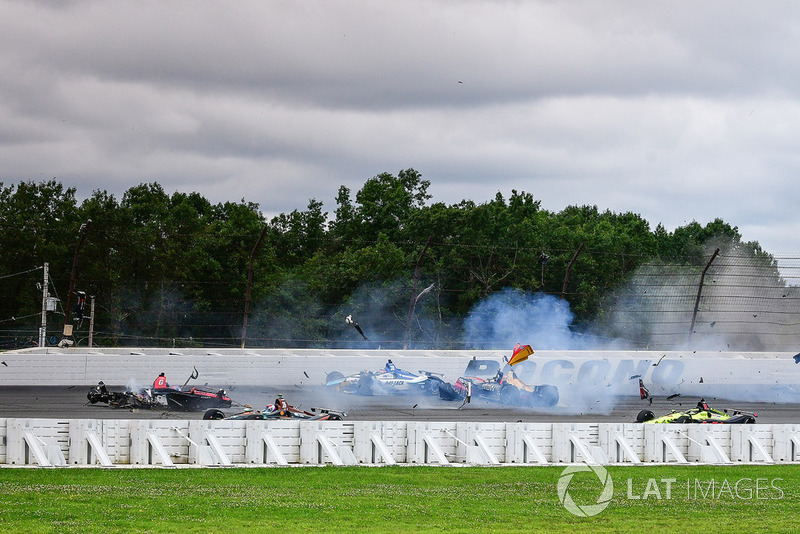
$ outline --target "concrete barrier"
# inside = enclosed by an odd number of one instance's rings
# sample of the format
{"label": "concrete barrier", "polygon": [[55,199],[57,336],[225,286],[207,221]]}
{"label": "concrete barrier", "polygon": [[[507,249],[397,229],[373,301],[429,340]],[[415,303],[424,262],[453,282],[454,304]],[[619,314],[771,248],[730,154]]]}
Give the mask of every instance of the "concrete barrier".
{"label": "concrete barrier", "polygon": [[[414,371],[423,370],[441,373],[446,381],[455,381],[472,358],[502,361],[511,351],[413,351],[293,349],[137,349],[36,348],[1,353],[5,365],[0,368],[0,385],[92,385],[101,380],[110,385],[149,384],[159,372],[165,372],[174,382],[190,375],[195,367],[200,370],[204,382],[216,387],[269,385],[279,387],[324,384],[328,372],[339,371],[347,374],[380,368],[391,358],[398,367]],[[734,400],[789,403],[800,402],[800,367],[792,353],[665,351],[536,351],[528,360],[515,366],[518,377],[530,384],[552,384],[558,386],[561,394],[583,395],[587,401],[611,395],[638,395],[638,377],[642,379],[653,395],[665,396],[678,393],[687,396],[711,396]]]}
{"label": "concrete barrier", "polygon": [[633,423],[518,423],[374,421],[259,421],[225,420],[218,421],[1,419],[0,424],[0,465],[53,467],[66,466],[149,466],[173,468],[179,466],[386,465],[563,465],[572,464],[627,465],[666,464],[779,464],[800,462],[800,425],[637,424]]}

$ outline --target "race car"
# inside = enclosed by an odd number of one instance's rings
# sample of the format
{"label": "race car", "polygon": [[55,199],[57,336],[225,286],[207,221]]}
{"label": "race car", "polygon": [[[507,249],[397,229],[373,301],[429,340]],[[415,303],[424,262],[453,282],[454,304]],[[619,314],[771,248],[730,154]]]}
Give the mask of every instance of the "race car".
{"label": "race car", "polygon": [[144,388],[134,391],[128,389],[124,391],[109,391],[105,384],[101,381],[87,392],[87,399],[91,404],[104,403],[114,408],[162,409],[164,408],[179,411],[200,411],[211,408],[222,408],[231,407],[233,403],[225,390],[209,391],[194,387],[155,391],[149,388]]}
{"label": "race car", "polygon": [[320,409],[317,413],[317,409],[313,408],[309,411],[301,410],[293,406],[288,406],[288,409],[282,411],[278,409],[273,405],[268,405],[264,411],[246,410],[242,412],[230,415],[226,415],[221,409],[210,409],[205,412],[203,416],[203,420],[288,420],[293,419],[323,421],[327,420],[334,421],[338,421],[343,420],[347,413],[325,409]]}
{"label": "race car", "polygon": [[326,378],[326,386],[341,392],[370,396],[375,395],[384,395],[418,393],[423,393],[431,395],[439,395],[441,385],[445,383],[440,376],[435,373],[424,371],[417,373],[397,368],[390,358],[383,368],[377,371],[363,371],[347,376],[340,372],[336,371],[329,373]]}
{"label": "race car", "polygon": [[536,407],[543,406],[547,407],[557,405],[559,398],[558,387],[551,385],[541,385],[531,386],[522,381],[508,362],[502,370],[499,362],[492,360],[479,360],[474,358],[468,363],[463,376],[458,378],[454,384],[447,383],[440,387],[440,397],[443,393],[463,399],[468,402],[474,397],[501,403],[508,406]]}
{"label": "race car", "polygon": [[87,394],[88,401],[92,404],[103,403],[115,408],[138,408],[149,409],[157,406],[151,394],[145,390],[141,390],[137,393],[129,390],[123,391],[109,391],[103,381],[99,381],[98,385],[92,387]]}
{"label": "race car", "polygon": [[754,413],[743,412],[737,410],[730,414],[725,410],[720,410],[712,408],[708,405],[704,399],[700,399],[696,407],[683,411],[675,411],[660,417],[656,418],[653,412],[647,409],[641,410],[637,416],[636,421],[640,423],[689,423],[712,424],[755,424],[757,415]]}

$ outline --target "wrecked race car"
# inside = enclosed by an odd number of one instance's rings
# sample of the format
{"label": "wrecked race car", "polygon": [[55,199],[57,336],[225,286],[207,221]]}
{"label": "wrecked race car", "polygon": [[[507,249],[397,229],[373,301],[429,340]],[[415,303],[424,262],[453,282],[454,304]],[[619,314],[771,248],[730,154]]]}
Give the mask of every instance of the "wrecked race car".
{"label": "wrecked race car", "polygon": [[364,371],[346,376],[342,372],[335,371],[327,374],[325,386],[341,392],[368,396],[422,393],[435,396],[440,395],[440,386],[445,383],[438,374],[426,371],[413,372],[397,368],[390,358],[384,367],[377,371]]}
{"label": "wrecked race car", "polygon": [[720,410],[712,408],[708,405],[704,399],[701,399],[694,408],[683,411],[675,411],[660,417],[656,417],[652,411],[646,409],[640,411],[635,420],[640,423],[676,423],[680,424],[687,423],[714,424],[755,424],[757,415],[754,413],[743,412],[737,410],[730,414],[725,410]]}
{"label": "wrecked race car", "polygon": [[130,389],[121,392],[115,391],[110,391],[102,381],[90,389],[86,396],[90,404],[104,403],[114,408],[165,409],[180,411],[200,411],[212,408],[224,408],[231,407],[233,402],[224,389],[212,391],[194,387],[187,388],[188,380],[195,379],[199,376],[196,369],[182,387],[150,388],[140,388],[137,392]]}
{"label": "wrecked race car", "polygon": [[453,384],[447,383],[440,387],[440,394],[452,395],[468,402],[474,397],[501,403],[508,406],[535,407],[549,407],[558,404],[559,396],[558,387],[551,385],[543,385],[531,386],[522,381],[512,367],[511,362],[517,363],[513,355],[511,360],[502,369],[499,362],[492,360],[480,360],[473,358],[469,363],[462,376]]}
{"label": "wrecked race car", "polygon": [[346,413],[333,410],[312,408],[311,411],[301,410],[293,406],[289,406],[284,410],[279,410],[273,405],[268,405],[264,411],[248,410],[230,415],[226,415],[221,409],[210,409],[205,412],[203,416],[203,420],[287,420],[292,419],[322,421],[341,421],[346,417]]}
{"label": "wrecked race car", "polygon": [[156,407],[155,401],[151,393],[144,389],[140,390],[138,393],[128,390],[124,391],[109,391],[103,381],[99,381],[98,385],[92,387],[87,394],[88,401],[92,404],[102,403],[114,408],[129,408],[150,409]]}

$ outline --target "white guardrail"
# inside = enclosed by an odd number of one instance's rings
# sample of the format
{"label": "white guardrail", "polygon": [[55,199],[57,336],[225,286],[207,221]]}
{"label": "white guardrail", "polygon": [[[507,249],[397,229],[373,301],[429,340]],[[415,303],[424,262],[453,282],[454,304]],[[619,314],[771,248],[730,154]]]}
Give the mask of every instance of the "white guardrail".
{"label": "white guardrail", "polygon": [[306,421],[104,420],[82,419],[65,420],[9,418],[0,420],[0,466],[155,466],[162,467],[195,466],[374,465],[558,465],[577,463],[627,465],[666,464],[700,464],[791,463],[800,461],[800,424],[757,425],[594,423],[532,423],[364,421]]}

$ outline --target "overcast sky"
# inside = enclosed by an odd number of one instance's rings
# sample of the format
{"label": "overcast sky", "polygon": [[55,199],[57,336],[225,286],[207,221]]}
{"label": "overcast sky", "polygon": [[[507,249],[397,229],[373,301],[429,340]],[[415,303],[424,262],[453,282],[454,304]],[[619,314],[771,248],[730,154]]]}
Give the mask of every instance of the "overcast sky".
{"label": "overcast sky", "polygon": [[6,184],[55,178],[85,198],[98,188],[117,195],[142,182],[159,182],[168,193],[197,191],[212,202],[257,202],[268,216],[303,208],[315,197],[332,214],[340,184],[356,192],[370,176],[414,167],[430,182],[434,202],[489,201],[500,191],[507,199],[513,189],[530,193],[549,211],[586,203],[617,212],[634,212],[670,230],[695,220],[704,225],[718,216],[775,255],[800,253],[800,6],[797,2],[567,1],[348,0],[326,1],[24,1],[0,0],[0,180]]}

